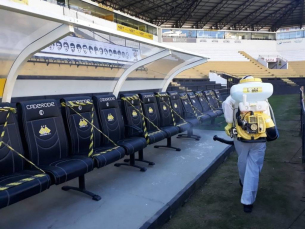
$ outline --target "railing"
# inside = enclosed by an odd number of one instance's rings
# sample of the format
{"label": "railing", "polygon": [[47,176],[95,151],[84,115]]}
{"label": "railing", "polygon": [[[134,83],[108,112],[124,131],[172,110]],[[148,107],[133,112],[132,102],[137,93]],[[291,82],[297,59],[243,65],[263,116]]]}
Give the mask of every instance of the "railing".
{"label": "railing", "polygon": [[303,85],[300,89],[300,108],[301,106],[300,112],[301,128],[302,145],[302,163],[305,164],[305,113],[304,96],[304,89]]}
{"label": "railing", "polygon": [[279,55],[259,55],[259,58],[265,59],[266,58],[278,58],[284,60],[286,62],[288,62],[288,60],[287,60],[281,56]]}

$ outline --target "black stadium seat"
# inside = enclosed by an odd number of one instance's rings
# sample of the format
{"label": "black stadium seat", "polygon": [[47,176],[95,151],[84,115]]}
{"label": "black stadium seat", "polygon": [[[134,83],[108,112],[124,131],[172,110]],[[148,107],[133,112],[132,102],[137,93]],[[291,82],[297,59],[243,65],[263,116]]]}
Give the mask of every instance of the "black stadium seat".
{"label": "black stadium seat", "polygon": [[206,95],[203,95],[202,91],[199,91],[195,92],[196,97],[197,95],[198,100],[200,103],[202,107],[203,111],[203,113],[207,114],[208,115],[213,119],[216,117],[217,117],[217,113],[212,110],[205,96]]}
{"label": "black stadium seat", "polygon": [[213,90],[214,94],[214,95],[218,102],[220,109],[222,107],[222,103],[224,100],[221,95],[219,91],[220,90],[215,89]]}
{"label": "black stadium seat", "polygon": [[187,122],[183,119],[183,113],[181,100],[178,94],[178,92],[172,91],[168,91],[169,99],[171,106],[174,111],[174,116],[176,124],[179,128],[179,133],[180,133],[191,130],[192,128],[191,124]]}
{"label": "black stadium seat", "polygon": [[[124,160],[130,162],[129,164],[123,163],[116,163],[115,166],[127,165],[138,168],[142,171],[146,171],[146,168],[136,165],[135,164],[135,158],[134,153],[139,152],[139,157],[143,156],[143,150],[147,145],[142,131],[138,131],[137,135],[130,137],[125,137],[125,127],[124,120],[117,100],[114,95],[101,95],[99,96],[94,96],[93,99],[98,115],[100,124],[102,128],[101,129],[110,139],[110,140],[104,136],[103,141],[105,145],[109,146],[114,145],[110,142],[112,141],[116,144],[125,149],[126,155],[130,155],[130,159]],[[133,128],[127,126],[126,128]],[[152,165],[154,163],[148,162]]]}
{"label": "black stadium seat", "polygon": [[[140,93],[139,95],[142,102],[143,113],[149,120],[150,121],[146,120],[145,119],[146,123],[149,136],[150,136],[154,137],[159,135],[163,137],[165,132],[165,138],[167,138],[167,145],[165,146],[160,146],[158,145],[154,146],[155,148],[164,147],[175,149],[175,150],[180,151],[180,149],[175,147],[171,147],[171,137],[179,133],[179,128],[175,126],[171,125],[167,125],[166,121],[164,119],[163,123],[160,116],[160,113],[156,99],[156,98],[153,92],[150,92],[146,93]],[[163,117],[165,117],[167,113],[163,113]],[[164,109],[161,111],[164,112]]]}
{"label": "black stadium seat", "polygon": [[203,108],[201,105],[201,104],[196,96],[193,92],[188,92],[187,94],[191,103],[193,106],[193,108],[197,114],[197,119],[198,119],[202,122],[209,120],[210,120],[211,117],[208,114],[204,113]]}
{"label": "black stadium seat", "polygon": [[213,92],[210,90],[206,90],[208,91],[203,91],[203,92],[208,100],[209,103],[212,110],[219,116],[223,114],[222,108],[220,107],[219,106],[218,101],[214,98],[213,97]]}
{"label": "black stadium seat", "polygon": [[[125,155],[125,149],[119,146],[109,145],[106,146],[102,144],[103,135],[96,129],[100,129],[97,116],[94,107],[93,102],[90,97],[84,96],[82,97],[71,97],[63,98],[61,101],[67,104],[64,108],[65,111],[63,116],[65,117],[68,125],[69,133],[71,141],[71,146],[72,152],[77,153],[75,154],[90,155],[94,159],[96,168],[100,168],[107,165],[112,163],[124,157]],[[95,128],[87,122],[92,122],[92,116],[93,118],[93,125],[97,128]],[[70,108],[71,103],[77,106]]]}
{"label": "black stadium seat", "polygon": [[155,96],[157,101],[158,107],[160,114],[160,124],[161,130],[165,131],[168,135],[167,140],[167,145],[165,146],[154,146],[155,148],[164,147],[176,149],[176,151],[180,151],[181,149],[180,148],[172,147],[171,142],[171,136],[173,136],[179,133],[180,133],[180,129],[177,125],[175,118],[174,113],[171,106],[169,95],[165,92],[158,92],[160,93],[155,93],[156,95]]}
{"label": "black stadium seat", "polygon": [[[145,118],[143,116],[143,111],[139,97],[137,94],[121,94],[122,107],[124,120],[128,127],[126,132],[128,137],[138,136],[140,132],[142,136],[145,137],[147,144],[152,144],[156,142],[157,140],[160,141],[164,139],[165,137],[165,133],[162,133],[162,135],[154,136],[154,132],[150,132],[150,135],[146,126]],[[139,157],[138,161],[146,162],[150,165],[154,165],[154,162],[150,162],[146,160],[144,160],[143,151],[139,151]]]}
{"label": "black stadium seat", "polygon": [[[22,144],[15,115],[12,111],[8,111],[1,110],[0,115],[0,134],[5,130],[4,135],[1,139],[5,144],[1,144],[0,149],[0,208],[8,206],[22,200],[37,194],[49,188],[51,181],[49,175],[45,174],[37,169],[29,170],[25,169],[26,165],[24,159],[7,147],[6,144],[14,149],[23,156],[24,154]],[[9,107],[13,108],[11,104],[7,103],[1,103],[0,108]],[[7,126],[5,128],[4,126],[7,119]],[[9,112],[10,112],[8,119],[6,118]]]}
{"label": "black stadium seat", "polygon": [[63,121],[60,111],[60,107],[56,100],[50,99],[46,100],[22,102],[18,104],[20,106],[22,114],[22,125],[28,150],[28,158],[34,163],[49,174],[53,183],[57,185],[73,179],[79,176],[79,188],[66,186],[61,188],[66,191],[71,189],[82,192],[90,196],[95,200],[100,200],[101,197],[85,190],[85,180],[84,175],[94,169],[94,163],[92,159],[86,155],[82,155],[78,152],[69,151],[69,146]]}
{"label": "black stadium seat", "polygon": [[193,138],[191,139],[199,140],[200,137],[196,135],[193,134],[193,125],[189,122],[188,122],[184,116],[183,106],[180,97],[179,93],[175,91],[168,91],[169,96],[171,104],[172,107],[175,112],[174,111],[174,115],[178,128],[179,126],[179,132],[181,133],[185,131],[187,131],[187,134],[179,134],[178,137]]}
{"label": "black stadium seat", "polygon": [[187,94],[183,92],[184,93],[179,93],[182,104],[184,116],[186,121],[188,121],[193,126],[199,125],[200,123],[198,119],[197,118],[198,114],[197,114],[196,110],[194,110],[190,101]]}

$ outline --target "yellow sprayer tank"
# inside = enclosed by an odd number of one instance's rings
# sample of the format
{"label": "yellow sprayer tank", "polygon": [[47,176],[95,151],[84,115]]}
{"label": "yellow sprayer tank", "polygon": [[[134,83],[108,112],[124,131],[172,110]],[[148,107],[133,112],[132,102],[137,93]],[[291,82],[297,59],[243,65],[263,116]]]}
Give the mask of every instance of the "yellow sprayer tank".
{"label": "yellow sprayer tank", "polygon": [[238,102],[243,102],[245,97],[246,94],[246,98],[247,102],[253,103],[260,101],[264,101],[270,97],[273,93],[273,85],[269,83],[255,82],[250,82],[248,83],[242,83],[235,85],[231,87],[230,94],[233,99]]}

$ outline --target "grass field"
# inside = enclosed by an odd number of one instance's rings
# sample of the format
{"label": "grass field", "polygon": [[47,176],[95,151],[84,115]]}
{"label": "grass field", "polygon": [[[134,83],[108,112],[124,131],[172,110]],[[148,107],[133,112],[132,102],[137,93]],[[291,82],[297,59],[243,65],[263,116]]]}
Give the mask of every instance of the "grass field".
{"label": "grass field", "polygon": [[[273,96],[270,101],[275,113],[277,123],[280,133],[280,138],[273,142],[267,143],[267,148],[264,165],[260,178],[259,190],[252,214],[247,214],[243,212],[243,208],[240,202],[241,189],[238,183],[237,160],[237,156],[234,152],[227,161],[222,165],[218,169],[199,190],[198,189],[184,206],[180,208],[170,221],[163,226],[163,229],[172,229],[221,228],[233,228],[270,229],[268,228],[283,229],[289,228],[296,229],[305,229],[305,174],[301,162],[301,141],[300,132],[299,99],[299,95],[290,95],[286,96]],[[218,118],[217,122],[221,123],[221,127],[216,129],[222,129],[225,123],[223,118]],[[210,127],[202,127],[206,129]]]}

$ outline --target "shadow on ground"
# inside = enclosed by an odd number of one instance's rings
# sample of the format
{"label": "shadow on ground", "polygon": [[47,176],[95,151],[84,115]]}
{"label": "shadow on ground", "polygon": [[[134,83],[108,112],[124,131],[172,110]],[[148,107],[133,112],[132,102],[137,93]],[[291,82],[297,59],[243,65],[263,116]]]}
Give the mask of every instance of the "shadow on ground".
{"label": "shadow on ground", "polygon": [[[252,228],[250,229],[262,228],[266,229],[273,228],[279,229],[284,228],[301,229],[305,229],[305,172],[302,167],[301,162],[301,149],[300,124],[298,95],[289,95],[287,96],[273,96],[270,101],[275,113],[278,127],[280,131],[280,137],[277,141],[268,143],[263,170],[261,174],[258,194],[252,214],[245,214],[240,203],[241,189],[238,183],[237,163],[237,156],[234,152],[230,157],[209,179],[204,186],[197,190],[187,203],[181,208],[176,213],[170,221],[163,226],[163,229],[169,229],[224,228]],[[225,124],[223,117],[217,119],[217,122],[222,124],[216,129],[222,129]],[[209,129],[209,126],[205,126],[204,129]]]}

